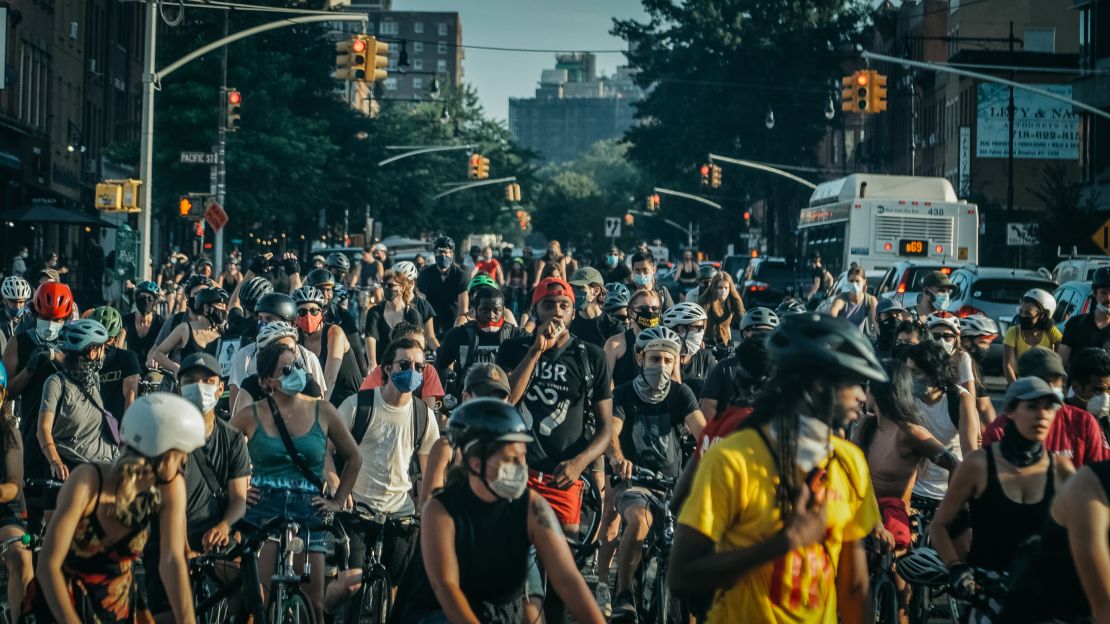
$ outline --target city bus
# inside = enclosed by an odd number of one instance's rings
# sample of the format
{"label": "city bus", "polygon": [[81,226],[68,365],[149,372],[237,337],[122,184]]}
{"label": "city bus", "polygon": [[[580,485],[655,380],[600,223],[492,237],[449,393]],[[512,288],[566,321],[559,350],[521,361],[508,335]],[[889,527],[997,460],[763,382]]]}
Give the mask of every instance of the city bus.
{"label": "city bus", "polygon": [[820,254],[827,269],[836,275],[855,263],[868,270],[885,270],[896,262],[904,260],[950,264],[978,264],[979,215],[977,206],[958,199],[952,185],[945,178],[880,175],[876,174],[855,174],[818,185],[800,216],[798,227],[801,257],[805,259],[815,252]]}

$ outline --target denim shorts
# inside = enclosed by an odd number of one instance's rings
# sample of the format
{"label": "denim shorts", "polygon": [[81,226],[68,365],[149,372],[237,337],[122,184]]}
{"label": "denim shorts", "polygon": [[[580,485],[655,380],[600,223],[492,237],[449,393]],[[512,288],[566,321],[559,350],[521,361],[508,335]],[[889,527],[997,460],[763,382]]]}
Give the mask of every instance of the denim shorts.
{"label": "denim shorts", "polygon": [[[245,519],[252,524],[262,525],[274,518],[281,517],[306,525],[319,524],[322,519],[312,500],[320,494],[305,491],[276,488],[264,486],[255,486],[259,491],[259,502],[248,508]],[[311,531],[309,537],[307,546],[310,553],[326,553],[326,533],[319,531]]]}

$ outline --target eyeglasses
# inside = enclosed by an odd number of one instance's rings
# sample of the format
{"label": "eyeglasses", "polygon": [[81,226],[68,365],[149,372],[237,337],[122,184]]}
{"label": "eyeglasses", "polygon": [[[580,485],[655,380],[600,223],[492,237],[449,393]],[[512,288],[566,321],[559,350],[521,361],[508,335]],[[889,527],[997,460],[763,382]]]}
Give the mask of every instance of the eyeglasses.
{"label": "eyeglasses", "polygon": [[295,360],[294,362],[288,365],[284,366],[281,370],[282,376],[288,376],[292,374],[296,370],[301,370],[305,368],[304,363],[300,360]]}
{"label": "eyeglasses", "polygon": [[297,311],[298,316],[303,317],[310,315],[313,316],[317,316],[321,314],[322,310],[319,308],[302,308]]}
{"label": "eyeglasses", "polygon": [[426,369],[427,365],[426,363],[418,362],[414,362],[407,360],[398,360],[393,362],[393,366],[398,367],[401,371],[414,370],[420,374]]}
{"label": "eyeglasses", "polygon": [[685,333],[702,331],[706,330],[706,323],[700,323],[698,324],[694,324],[676,327],[675,331],[679,333]]}
{"label": "eyeglasses", "polygon": [[957,335],[953,333],[934,333],[931,337],[935,340],[942,340],[948,342],[954,341],[957,337]]}
{"label": "eyeglasses", "polygon": [[641,306],[636,308],[635,312],[642,314],[658,314],[662,311],[660,306]]}

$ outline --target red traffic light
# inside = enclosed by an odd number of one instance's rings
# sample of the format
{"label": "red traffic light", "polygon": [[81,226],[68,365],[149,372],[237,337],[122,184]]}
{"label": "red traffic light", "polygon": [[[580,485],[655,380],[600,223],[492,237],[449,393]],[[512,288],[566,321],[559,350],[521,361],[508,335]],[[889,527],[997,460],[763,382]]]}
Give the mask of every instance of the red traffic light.
{"label": "red traffic light", "polygon": [[744,211],[746,212],[743,212],[743,219],[746,221],[750,220],[752,214],[748,211]]}
{"label": "red traffic light", "polygon": [[869,80],[868,72],[862,71],[856,74],[856,83],[861,86],[866,86]]}
{"label": "red traffic light", "polygon": [[700,168],[700,174],[703,176],[707,176],[709,172],[709,166],[707,165],[702,165]]}
{"label": "red traffic light", "polygon": [[658,205],[660,202],[660,195],[658,194],[652,194],[651,198],[654,204]]}
{"label": "red traffic light", "polygon": [[352,52],[361,53],[365,51],[367,47],[366,41],[360,38],[355,38],[357,39],[352,40],[350,45],[350,49]]}
{"label": "red traffic light", "polygon": [[480,154],[475,154],[471,155],[470,160],[471,165],[473,166],[477,166],[480,162],[481,158]]}
{"label": "red traffic light", "polygon": [[228,91],[228,102],[233,105],[238,105],[242,102],[242,97],[240,92],[236,90]]}

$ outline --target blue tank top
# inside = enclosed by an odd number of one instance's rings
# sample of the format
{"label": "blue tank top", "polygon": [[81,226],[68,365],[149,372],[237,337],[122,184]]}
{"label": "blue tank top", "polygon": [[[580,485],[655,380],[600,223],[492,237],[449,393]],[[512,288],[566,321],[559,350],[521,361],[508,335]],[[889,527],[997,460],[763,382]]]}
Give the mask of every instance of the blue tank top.
{"label": "blue tank top", "polygon": [[[265,430],[259,418],[256,404],[252,406],[257,423],[255,434],[248,440],[248,449],[252,464],[252,482],[273,482],[279,480],[296,481],[306,481],[304,476],[292,461],[282,441],[280,436],[271,436]],[[327,438],[319,422],[319,403],[317,400],[314,425],[302,436],[291,436],[293,445],[305,459],[307,464],[314,474],[322,479],[324,470],[324,458],[326,450]]]}

